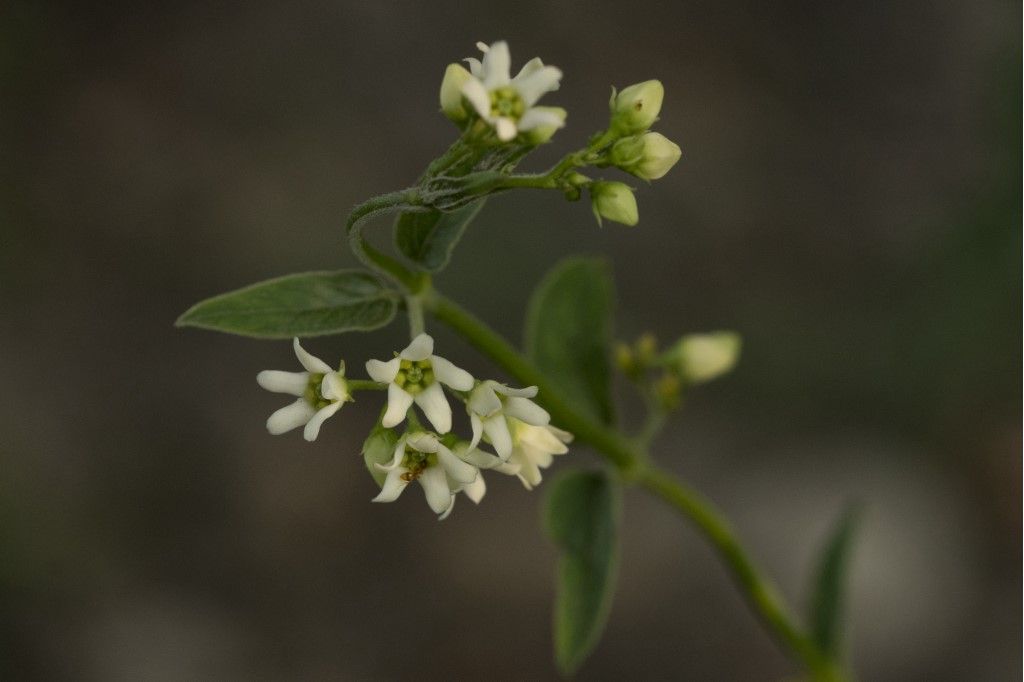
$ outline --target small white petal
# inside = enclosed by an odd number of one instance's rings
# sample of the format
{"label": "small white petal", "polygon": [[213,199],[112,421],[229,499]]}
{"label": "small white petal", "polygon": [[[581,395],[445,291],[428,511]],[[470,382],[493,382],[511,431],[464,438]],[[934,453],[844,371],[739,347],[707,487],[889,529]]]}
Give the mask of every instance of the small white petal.
{"label": "small white petal", "polygon": [[386,413],[382,419],[382,425],[386,428],[390,428],[395,426],[402,422],[405,418],[409,408],[413,402],[413,397],[397,385],[392,383],[388,388],[388,401]]}
{"label": "small white petal", "polygon": [[403,467],[399,467],[390,471],[384,481],[381,491],[376,497],[371,500],[374,502],[392,502],[396,500],[404,490],[408,482],[402,479],[402,475],[409,470]]}
{"label": "small white petal", "polygon": [[547,66],[533,72],[516,83],[516,88],[520,96],[527,107],[531,107],[546,93],[558,89],[562,73],[557,67]]}
{"label": "small white petal", "polygon": [[495,450],[495,451],[502,460],[507,460],[512,452],[513,445],[507,422],[503,414],[483,421],[483,427]]}
{"label": "small white petal", "polygon": [[550,416],[548,412],[532,401],[526,398],[512,396],[506,399],[504,408],[504,412],[509,416],[520,420],[528,424],[539,426],[547,425],[550,420]]}
{"label": "small white petal", "polygon": [[471,374],[455,365],[446,359],[432,354],[430,358],[435,377],[442,383],[454,389],[461,391],[468,391],[472,389],[474,384],[474,380]]}
{"label": "small white petal", "polygon": [[562,128],[565,124],[564,118],[551,111],[540,108],[531,108],[521,117],[518,123],[518,129],[521,131],[527,131],[537,127],[545,127]]}
{"label": "small white petal", "polygon": [[475,44],[478,50],[486,54],[490,48],[487,44],[482,41],[477,41]]}
{"label": "small white petal", "polygon": [[549,425],[544,428],[563,443],[571,443],[574,439],[574,435],[567,431],[558,428],[554,426]]}
{"label": "small white petal", "polygon": [[455,456],[450,450],[442,446],[437,450],[438,461],[445,473],[455,481],[461,484],[465,484],[472,483],[479,474],[478,470],[474,467]]}
{"label": "small white petal", "polygon": [[343,405],[344,402],[335,402],[319,410],[310,418],[305,427],[304,432],[304,439],[311,442],[317,438],[321,427],[324,421],[335,414]]}
{"label": "small white petal", "polygon": [[451,430],[452,412],[440,383],[435,382],[413,398],[420,408],[439,434],[446,434]]}
{"label": "small white petal", "polygon": [[366,371],[373,380],[380,383],[390,383],[394,380],[398,373],[400,368],[400,358],[397,357],[387,362],[373,359],[366,362]]}
{"label": "small white petal", "polygon": [[257,382],[263,388],[273,392],[290,394],[296,396],[303,396],[309,382],[309,374],[305,372],[288,372],[273,370],[264,370],[257,375]]}
{"label": "small white petal", "polygon": [[500,464],[492,469],[506,475],[518,475],[521,469],[521,464],[513,461]]}
{"label": "small white petal", "polygon": [[484,86],[489,90],[507,85],[510,81],[510,73],[511,61],[509,49],[507,43],[502,40],[492,44],[484,54],[482,62]]}
{"label": "small white petal", "polygon": [[445,472],[439,467],[429,467],[420,474],[418,480],[422,487],[428,504],[435,513],[441,514],[448,510],[451,504],[452,496],[445,477]]}
{"label": "small white petal", "polygon": [[479,469],[489,469],[500,468],[506,464],[501,459],[490,453],[477,448],[466,449],[464,446],[453,451],[453,454],[469,464]]}
{"label": "small white petal", "polygon": [[391,471],[399,467],[404,457],[407,437],[402,436],[396,445],[393,457],[390,463],[386,464],[375,463],[375,467],[382,471]]}
{"label": "small white petal", "polygon": [[539,57],[535,57],[526,63],[512,80],[512,84],[516,84],[523,79],[533,73],[545,67],[542,61]]}
{"label": "small white petal", "polygon": [[482,77],[482,65],[479,59],[470,57],[463,60],[468,63],[471,75],[478,79]]}
{"label": "small white petal", "polygon": [[[522,441],[519,445],[520,452],[522,453],[524,461],[528,461],[541,468],[548,468],[553,463],[553,453],[545,449],[538,448]],[[565,454],[563,453],[554,453],[555,454]]]}
{"label": "small white petal", "polygon": [[420,361],[425,360],[430,357],[433,352],[434,341],[431,336],[425,333],[421,333],[413,339],[410,343],[400,354],[400,358],[412,361]]}
{"label": "small white petal", "polygon": [[470,412],[470,414],[472,433],[472,438],[469,446],[471,450],[477,447],[483,435],[483,425],[482,421],[478,415]]}
{"label": "small white petal", "polygon": [[490,115],[491,111],[491,103],[489,93],[480,80],[473,78],[464,83],[461,91],[463,96],[473,107],[481,118],[487,119]]}
{"label": "small white petal", "polygon": [[438,521],[442,521],[449,517],[453,511],[455,506],[456,494],[452,493],[449,505],[447,509],[443,513],[438,516]]}
{"label": "small white petal", "polygon": [[532,386],[519,389],[515,389],[503,384],[493,381],[487,381],[488,385],[496,392],[506,396],[511,396],[527,398],[534,398],[538,392],[538,387]]}
{"label": "small white petal", "polygon": [[511,119],[504,117],[498,117],[492,121],[499,139],[506,142],[514,139],[517,133],[516,123]]}
{"label": "small white petal", "polygon": [[519,432],[519,437],[521,444],[525,444],[535,448],[556,454],[564,454],[569,451],[562,439],[550,430],[552,427],[527,425],[520,428]]}
{"label": "small white petal", "polygon": [[479,415],[485,417],[489,417],[501,410],[502,404],[491,385],[485,382],[473,389],[468,401],[467,406],[471,414]]}
{"label": "small white petal", "polygon": [[307,423],[315,412],[314,408],[302,398],[276,411],[269,417],[266,424],[269,432],[274,435],[278,435],[284,433]]}
{"label": "small white petal", "polygon": [[481,473],[474,482],[466,485],[463,489],[463,491],[474,503],[479,504],[486,492],[486,485],[483,477]]}
{"label": "small white petal", "polygon": [[325,374],[333,370],[328,364],[305,351],[301,346],[297,337],[294,337],[293,344],[294,351],[299,361],[308,372],[315,373]]}
{"label": "small white petal", "polygon": [[349,393],[347,383],[338,372],[331,372],[324,376],[321,386],[321,393],[325,399],[336,401],[344,401],[349,397]]}
{"label": "small white petal", "polygon": [[426,432],[418,432],[410,435],[407,440],[408,446],[415,450],[426,453],[436,453],[442,446],[436,437]]}

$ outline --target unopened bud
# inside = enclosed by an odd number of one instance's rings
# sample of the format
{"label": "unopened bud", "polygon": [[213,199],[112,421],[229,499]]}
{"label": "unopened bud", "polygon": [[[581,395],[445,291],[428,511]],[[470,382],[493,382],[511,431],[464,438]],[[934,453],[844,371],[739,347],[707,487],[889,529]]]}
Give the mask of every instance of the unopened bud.
{"label": "unopened bud", "polygon": [[655,336],[650,333],[646,333],[639,337],[635,344],[637,360],[640,365],[645,367],[649,365],[654,361],[657,351],[657,341]]}
{"label": "unopened bud", "polygon": [[673,350],[675,366],[683,380],[692,385],[709,381],[730,371],[738,361],[741,345],[741,337],[734,332],[725,331],[684,336]]}
{"label": "unopened bud", "polygon": [[440,103],[442,111],[449,119],[458,124],[465,122],[470,116],[464,105],[462,92],[463,86],[472,76],[465,68],[458,64],[452,63],[447,66],[440,90]]}
{"label": "unopened bud", "polygon": [[623,138],[616,142],[610,150],[609,159],[617,167],[642,179],[651,180],[662,178],[681,158],[681,151],[678,145],[659,133],[648,132],[643,135]]}
{"label": "unopened bud", "polygon": [[636,200],[631,189],[625,183],[601,181],[590,184],[592,208],[600,225],[602,218],[630,226],[636,225],[639,219]]}
{"label": "unopened bud", "polygon": [[617,94],[613,93],[610,103],[611,113],[611,128],[620,135],[630,135],[646,131],[657,119],[661,108],[664,95],[664,89],[662,83],[657,80],[651,80],[629,86]]}
{"label": "unopened bud", "polygon": [[654,391],[659,405],[665,410],[672,410],[679,406],[681,399],[682,385],[678,377],[670,373],[666,373],[660,377],[654,386]]}
{"label": "unopened bud", "polygon": [[615,352],[615,359],[616,365],[626,376],[633,377],[637,375],[637,365],[634,358],[632,350],[626,343],[621,342],[616,345]]}

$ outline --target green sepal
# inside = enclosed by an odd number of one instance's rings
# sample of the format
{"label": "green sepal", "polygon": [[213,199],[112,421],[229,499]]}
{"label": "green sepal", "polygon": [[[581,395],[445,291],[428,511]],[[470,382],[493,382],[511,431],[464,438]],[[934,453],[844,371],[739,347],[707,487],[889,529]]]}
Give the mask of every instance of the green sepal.
{"label": "green sepal", "polygon": [[852,551],[852,542],[861,516],[861,507],[857,504],[850,504],[833,528],[819,556],[810,607],[811,636],[821,652],[837,661],[842,654],[847,578]]}
{"label": "green sepal", "polygon": [[[383,427],[379,419],[362,445],[363,458],[367,469],[379,487],[383,486],[387,473],[379,469],[375,464],[387,465],[393,460],[396,447],[400,436],[392,429]],[[386,408],[381,413],[382,418]]]}

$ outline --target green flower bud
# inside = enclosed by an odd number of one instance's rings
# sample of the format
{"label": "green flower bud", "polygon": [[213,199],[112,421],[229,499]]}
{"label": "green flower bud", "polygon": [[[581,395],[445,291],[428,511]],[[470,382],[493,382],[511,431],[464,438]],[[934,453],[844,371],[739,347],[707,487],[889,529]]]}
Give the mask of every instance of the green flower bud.
{"label": "green flower bud", "polygon": [[534,106],[530,110],[546,113],[558,118],[562,122],[558,125],[539,125],[522,132],[521,135],[527,144],[535,146],[548,142],[553,136],[559,128],[563,127],[568,112],[564,108],[558,107]]}
{"label": "green flower bud", "polygon": [[459,64],[453,63],[448,65],[442,83],[439,97],[442,111],[449,119],[458,124],[465,122],[469,117],[469,113],[463,104],[462,86],[473,76]]}
{"label": "green flower bud", "polygon": [[598,181],[590,185],[592,208],[599,223],[604,218],[630,226],[636,225],[638,221],[638,210],[636,200],[631,189],[623,183],[619,182]]}
{"label": "green flower bud", "polygon": [[679,378],[671,373],[666,373],[657,380],[654,385],[654,393],[660,407],[666,411],[672,410],[678,407],[681,401],[682,386]]}
{"label": "green flower bud", "polygon": [[630,135],[646,131],[657,119],[662,105],[664,90],[662,83],[657,80],[651,80],[629,86],[616,95],[614,91],[610,102],[611,114],[611,129],[621,135]]}
{"label": "green flower bud", "polygon": [[645,180],[652,180],[661,178],[677,163],[681,156],[681,151],[678,145],[659,133],[648,132],[643,135],[623,138],[616,142],[610,150],[609,159],[612,163],[621,169]]}
{"label": "green flower bud", "polygon": [[730,371],[738,361],[741,345],[741,337],[735,332],[722,331],[702,334],[685,335],[670,352],[676,370],[687,383],[694,384],[706,382],[718,377]]}

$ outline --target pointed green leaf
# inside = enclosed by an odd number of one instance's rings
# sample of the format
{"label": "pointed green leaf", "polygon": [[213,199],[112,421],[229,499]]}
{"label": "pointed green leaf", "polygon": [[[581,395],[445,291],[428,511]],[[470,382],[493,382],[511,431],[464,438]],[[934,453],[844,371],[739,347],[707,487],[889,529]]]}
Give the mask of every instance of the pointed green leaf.
{"label": "pointed green leaf", "polygon": [[613,597],[618,563],[618,531],[621,501],[618,486],[605,472],[572,471],[553,480],[547,500],[545,519],[546,530],[562,552],[559,562],[554,615],[554,640],[556,663],[563,674],[570,675],[579,667],[597,644],[606,623]]}
{"label": "pointed green leaf", "polygon": [[395,242],[399,250],[409,259],[427,271],[434,272],[440,271],[448,264],[452,251],[470,223],[483,206],[485,200],[479,200],[451,212],[443,212],[435,210],[424,212],[407,212],[400,215],[395,224]]}
{"label": "pointed green leaf", "polygon": [[202,301],[191,308],[177,320],[176,325],[195,327],[259,338],[289,338],[295,336],[305,337],[376,329],[390,322],[396,311],[397,293],[383,287],[375,277],[363,271],[344,270],[332,272],[311,272],[288,275],[258,283]]}
{"label": "pointed green leaf", "polygon": [[575,404],[591,416],[609,424],[613,419],[610,386],[611,321],[614,292],[607,265],[602,259],[575,257],[564,260],[546,275],[533,294],[527,315],[525,345],[527,353],[540,369],[556,383]]}
{"label": "pointed green leaf", "polygon": [[839,658],[841,653],[843,623],[845,608],[845,585],[850,561],[852,541],[860,515],[860,507],[852,504],[839,519],[821,553],[812,597],[810,618],[812,638],[823,653],[834,658]]}

